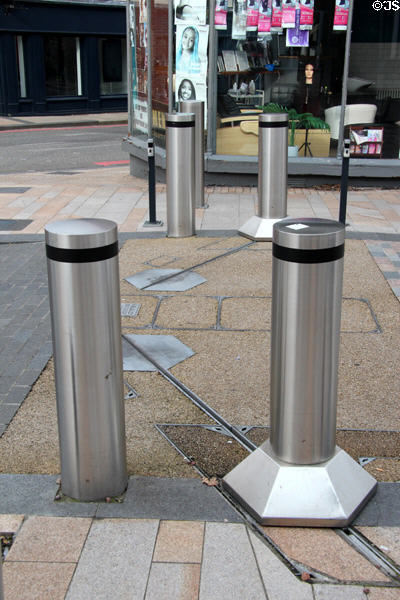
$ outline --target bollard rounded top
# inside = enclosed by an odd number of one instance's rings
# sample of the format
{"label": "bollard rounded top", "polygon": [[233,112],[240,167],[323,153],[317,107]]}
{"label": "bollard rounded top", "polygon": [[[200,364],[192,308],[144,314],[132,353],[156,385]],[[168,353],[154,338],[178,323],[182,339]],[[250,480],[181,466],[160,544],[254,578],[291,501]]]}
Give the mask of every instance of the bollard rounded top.
{"label": "bollard rounded top", "polygon": [[168,126],[169,123],[175,124],[176,123],[182,123],[183,125],[187,124],[188,126],[193,123],[195,122],[195,114],[190,112],[191,113],[168,113],[166,116],[166,125]]}
{"label": "bollard rounded top", "polygon": [[259,121],[260,125],[267,124],[272,123],[270,124],[278,123],[282,125],[280,126],[284,126],[288,124],[288,113],[263,113],[259,115]]}
{"label": "bollard rounded top", "polygon": [[273,229],[273,243],[283,247],[304,250],[314,250],[332,248],[340,246],[344,243],[345,235],[345,226],[338,221],[314,218],[292,218],[290,219],[284,219],[274,224]]}
{"label": "bollard rounded top", "polygon": [[57,221],[48,224],[45,228],[45,240],[47,245],[57,248],[66,249],[79,249],[100,248],[115,243],[118,239],[118,233],[117,224],[111,220],[87,218],[72,219]]}

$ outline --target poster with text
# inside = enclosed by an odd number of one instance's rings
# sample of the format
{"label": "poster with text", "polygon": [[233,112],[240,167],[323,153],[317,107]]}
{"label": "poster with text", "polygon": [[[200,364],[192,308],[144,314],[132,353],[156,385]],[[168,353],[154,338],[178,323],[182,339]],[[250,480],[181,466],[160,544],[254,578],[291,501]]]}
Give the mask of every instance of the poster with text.
{"label": "poster with text", "polygon": [[302,30],[300,26],[300,13],[301,11],[297,8],[295,18],[295,27],[286,30],[286,47],[309,47],[309,30]]}
{"label": "poster with text", "polygon": [[296,10],[297,0],[282,0],[282,28],[293,28],[295,25]]}
{"label": "poster with text", "polygon": [[216,0],[215,9],[215,29],[222,30],[226,30],[227,28],[228,0]]}
{"label": "poster with text", "polygon": [[207,116],[207,94],[206,77],[199,75],[186,76],[184,75],[176,75],[175,99],[178,106],[179,101],[195,100],[204,102],[204,114],[205,126],[206,128]]}
{"label": "poster with text", "polygon": [[189,3],[184,0],[174,0],[175,24],[176,25],[187,23],[198,24],[206,24],[206,12],[207,4],[206,0],[189,0]]}
{"label": "poster with text", "polygon": [[205,74],[207,71],[207,66],[208,60],[207,56],[209,25],[201,25],[197,26],[193,25],[177,25],[176,30],[176,73],[195,74]]}
{"label": "poster with text", "polygon": [[313,26],[314,8],[314,0],[300,0],[300,29],[305,30],[311,30]]}
{"label": "poster with text", "polygon": [[232,30],[232,39],[246,39],[247,21],[247,0],[233,0],[233,7]]}
{"label": "poster with text", "polygon": [[259,8],[258,31],[259,37],[270,33],[271,28],[272,6],[272,0],[260,0]]}
{"label": "poster with text", "polygon": [[248,0],[247,5],[247,14],[246,27],[247,31],[257,31],[258,24],[259,10],[259,0]]}
{"label": "poster with text", "polygon": [[349,0],[336,0],[334,18],[333,30],[346,30],[347,28],[349,8]]}
{"label": "poster with text", "polygon": [[272,0],[272,7],[271,28],[271,32],[278,32],[278,33],[282,31],[282,0]]}

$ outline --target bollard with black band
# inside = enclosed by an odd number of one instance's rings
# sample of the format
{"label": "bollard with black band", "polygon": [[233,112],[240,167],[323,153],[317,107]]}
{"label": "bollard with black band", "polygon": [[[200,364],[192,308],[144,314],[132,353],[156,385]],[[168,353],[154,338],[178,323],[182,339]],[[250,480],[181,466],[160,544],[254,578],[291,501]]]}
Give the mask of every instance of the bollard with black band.
{"label": "bollard with black band", "polygon": [[376,490],[376,481],[345,452],[336,446],[336,410],[345,227],[335,220],[305,219],[287,219],[275,224],[273,231],[273,265],[271,329],[270,410],[270,438],[223,479],[224,484],[262,524],[280,525],[342,527],[348,525]]}
{"label": "bollard with black band", "polygon": [[117,225],[112,221],[100,219],[71,219],[46,225],[45,234],[52,331],[61,467],[61,489],[63,494],[81,501],[92,501],[120,495],[125,490],[127,483],[122,365],[122,358]]}
{"label": "bollard with black band", "polygon": [[259,117],[258,163],[259,167],[258,178],[258,195],[257,214],[249,219],[237,232],[242,235],[256,241],[271,241],[273,225],[287,216],[287,174],[288,152],[288,113],[263,113]]}
{"label": "bollard with black band", "polygon": [[205,208],[204,193],[204,102],[195,100],[179,101],[179,111],[183,113],[194,113],[195,117],[195,208]]}
{"label": "bollard with black band", "polygon": [[195,235],[195,113],[172,113],[166,115],[166,180],[167,202],[167,237],[186,237]]}

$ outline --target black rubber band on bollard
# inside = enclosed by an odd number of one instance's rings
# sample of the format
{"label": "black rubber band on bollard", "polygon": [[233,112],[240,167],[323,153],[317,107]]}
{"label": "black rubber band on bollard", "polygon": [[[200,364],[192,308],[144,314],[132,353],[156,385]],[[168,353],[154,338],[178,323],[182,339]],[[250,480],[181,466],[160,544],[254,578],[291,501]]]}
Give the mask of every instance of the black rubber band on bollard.
{"label": "black rubber band on bollard", "polygon": [[194,127],[195,125],[195,121],[186,121],[178,122],[170,121],[166,121],[166,126],[169,127],[183,128],[184,127]]}
{"label": "black rubber band on bollard", "polygon": [[71,263],[86,263],[102,261],[118,255],[119,249],[118,240],[112,244],[105,246],[95,248],[79,249],[65,249],[52,246],[46,245],[46,254],[47,258],[60,262]]}
{"label": "black rubber band on bollard", "polygon": [[275,128],[288,127],[288,121],[281,121],[271,122],[259,121],[259,127],[266,128]]}
{"label": "black rubber band on bollard", "polygon": [[344,244],[334,247],[322,249],[296,249],[284,247],[277,244],[273,244],[272,249],[272,253],[275,258],[289,262],[309,264],[324,263],[338,260],[344,257]]}

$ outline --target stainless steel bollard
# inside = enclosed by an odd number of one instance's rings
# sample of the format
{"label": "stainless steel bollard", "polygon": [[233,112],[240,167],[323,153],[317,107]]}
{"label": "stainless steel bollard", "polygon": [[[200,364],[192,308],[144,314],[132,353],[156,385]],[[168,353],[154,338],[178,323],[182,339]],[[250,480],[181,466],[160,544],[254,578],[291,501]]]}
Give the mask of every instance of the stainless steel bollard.
{"label": "stainless steel bollard", "polygon": [[332,457],[335,449],[337,388],[342,292],[344,244],[345,228],[339,222],[316,219],[288,220],[274,225],[273,241],[271,341],[271,445],[277,457],[287,462],[297,464],[313,464],[325,461]]}
{"label": "stainless steel bollard", "polygon": [[195,117],[195,208],[201,208],[205,206],[204,195],[204,154],[205,150],[204,143],[204,102],[195,100],[179,101],[179,111],[183,113],[194,113]]}
{"label": "stainless steel bollard", "polygon": [[167,194],[167,237],[187,237],[195,234],[195,115],[191,113],[176,113],[166,115],[166,172]]}
{"label": "stainless steel bollard", "polygon": [[111,221],[100,219],[75,219],[50,223],[45,229],[54,358],[61,465],[62,493],[81,501],[97,500],[121,494],[127,485],[123,388],[117,225]]}
{"label": "stainless steel bollard", "polygon": [[255,518],[263,524],[309,526],[343,527],[349,524],[376,490],[377,482],[345,452],[335,445],[338,361],[339,349],[345,228],[341,222],[319,219],[287,219],[273,225],[273,292],[272,305],[270,409],[271,432],[268,440],[223,478],[224,484],[248,509]]}
{"label": "stainless steel bollard", "polygon": [[258,195],[257,214],[249,219],[237,232],[251,239],[261,241],[268,241],[272,240],[273,225],[287,216],[287,175],[288,153],[288,113],[264,113],[259,116],[258,162],[259,166],[258,179]]}

